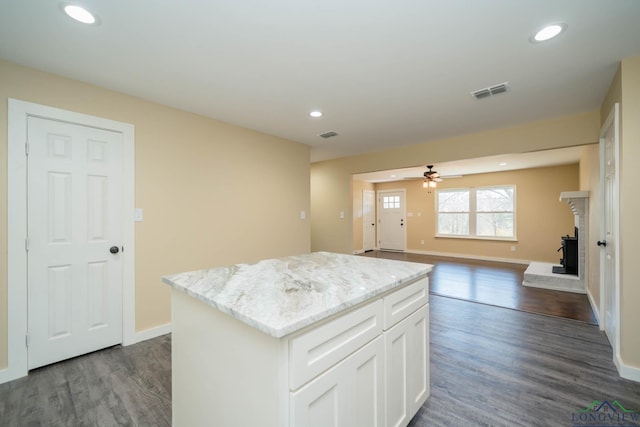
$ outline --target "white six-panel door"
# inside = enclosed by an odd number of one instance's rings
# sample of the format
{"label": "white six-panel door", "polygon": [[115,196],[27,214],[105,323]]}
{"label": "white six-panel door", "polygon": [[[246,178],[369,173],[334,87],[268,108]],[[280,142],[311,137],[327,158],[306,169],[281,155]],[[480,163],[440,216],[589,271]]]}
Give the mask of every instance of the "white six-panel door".
{"label": "white six-panel door", "polygon": [[28,256],[28,365],[30,369],[117,344],[122,342],[122,244],[123,138],[121,133],[29,116],[28,122]]}
{"label": "white six-panel door", "polygon": [[618,125],[619,127],[618,105],[615,104],[602,129],[600,145],[601,163],[601,188],[602,194],[601,221],[601,261],[600,265],[601,271],[601,323],[612,347],[614,355],[618,354],[619,320],[619,306],[618,269],[619,261],[617,260],[618,236],[619,229],[617,216],[619,211],[617,162],[619,156]]}

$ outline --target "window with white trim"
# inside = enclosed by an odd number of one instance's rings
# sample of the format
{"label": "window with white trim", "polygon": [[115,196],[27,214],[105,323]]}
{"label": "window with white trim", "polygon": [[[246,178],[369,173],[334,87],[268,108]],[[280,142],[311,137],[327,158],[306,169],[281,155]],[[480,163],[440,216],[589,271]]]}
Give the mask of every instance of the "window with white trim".
{"label": "window with white trim", "polygon": [[497,186],[491,187],[460,189],[440,189],[436,191],[437,199],[436,203],[437,215],[437,236],[451,236],[505,239],[512,239],[516,237],[515,218],[515,186]]}

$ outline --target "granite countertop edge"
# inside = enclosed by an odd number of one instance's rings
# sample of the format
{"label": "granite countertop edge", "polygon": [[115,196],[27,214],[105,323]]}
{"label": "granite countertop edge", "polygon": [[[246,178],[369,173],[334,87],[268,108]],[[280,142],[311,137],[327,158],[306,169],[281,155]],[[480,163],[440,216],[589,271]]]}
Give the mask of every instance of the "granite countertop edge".
{"label": "granite countertop edge", "polygon": [[[320,308],[319,310],[293,320],[285,319],[269,322],[269,318],[261,319],[251,316],[223,302],[216,300],[217,294],[212,296],[193,290],[193,284],[179,283],[174,280],[189,274],[204,274],[216,270],[215,268],[175,274],[162,277],[162,282],[181,292],[234,318],[264,333],[276,338],[282,338],[317,322],[328,318],[349,308],[370,300],[391,290],[403,286],[427,276],[434,266],[428,264],[410,263],[403,261],[382,260],[381,262],[412,264],[418,269],[411,274],[407,274],[398,279],[380,286],[376,286],[359,294],[351,296],[335,304]],[[331,256],[338,257],[350,257],[353,255],[346,255],[326,253]],[[321,255],[325,253],[315,253]],[[362,257],[363,261],[367,259]]]}

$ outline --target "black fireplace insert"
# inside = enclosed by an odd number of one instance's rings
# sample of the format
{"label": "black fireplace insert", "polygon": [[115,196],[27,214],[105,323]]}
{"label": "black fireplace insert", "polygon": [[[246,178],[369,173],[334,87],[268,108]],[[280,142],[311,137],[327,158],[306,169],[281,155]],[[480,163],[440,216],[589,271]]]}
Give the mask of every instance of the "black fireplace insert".
{"label": "black fireplace insert", "polygon": [[576,226],[575,231],[575,236],[571,237],[568,235],[561,237],[561,246],[558,250],[558,252],[562,251],[562,257],[560,260],[560,266],[553,266],[552,271],[553,273],[562,274],[569,274],[578,275],[578,229]]}

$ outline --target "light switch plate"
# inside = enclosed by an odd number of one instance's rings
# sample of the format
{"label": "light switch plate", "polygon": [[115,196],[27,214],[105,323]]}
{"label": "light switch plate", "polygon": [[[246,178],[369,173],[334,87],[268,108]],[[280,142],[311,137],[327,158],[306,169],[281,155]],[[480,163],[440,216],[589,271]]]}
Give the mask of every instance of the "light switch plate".
{"label": "light switch plate", "polygon": [[143,209],[141,208],[136,208],[135,210],[134,217],[134,221],[137,222],[142,222],[143,220]]}

